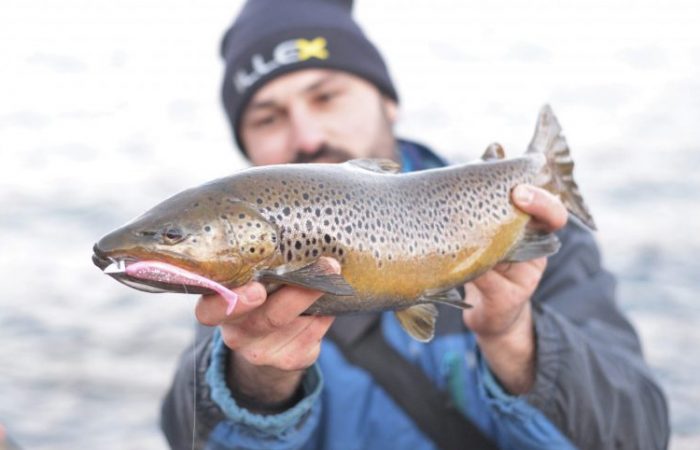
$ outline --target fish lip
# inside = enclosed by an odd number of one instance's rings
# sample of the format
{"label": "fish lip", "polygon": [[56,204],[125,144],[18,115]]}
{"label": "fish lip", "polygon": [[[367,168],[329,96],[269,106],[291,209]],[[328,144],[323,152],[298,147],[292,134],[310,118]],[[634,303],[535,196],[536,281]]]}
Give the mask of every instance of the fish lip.
{"label": "fish lip", "polygon": [[140,261],[136,258],[130,257],[113,257],[109,256],[98,248],[96,243],[93,249],[92,262],[107,275],[113,278],[117,281],[132,288],[148,292],[165,292],[195,294],[214,294],[215,292],[207,288],[195,286],[187,286],[179,284],[172,284],[138,278],[127,274],[123,271],[106,271],[104,270],[113,265],[121,267]]}
{"label": "fish lip", "polygon": [[137,261],[137,259],[132,257],[114,257],[110,256],[99,248],[96,243],[93,247],[93,251],[92,260],[95,265],[99,268],[104,271],[107,267],[115,263],[129,264]]}

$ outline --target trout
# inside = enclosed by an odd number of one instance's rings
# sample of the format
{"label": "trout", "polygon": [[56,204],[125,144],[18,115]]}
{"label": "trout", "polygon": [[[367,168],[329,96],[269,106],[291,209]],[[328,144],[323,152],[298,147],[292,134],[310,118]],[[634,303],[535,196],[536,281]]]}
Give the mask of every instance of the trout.
{"label": "trout", "polygon": [[[231,289],[257,279],[271,291],[283,284],[297,285],[325,293],[304,313],[318,316],[394,309],[401,326],[414,338],[425,343],[433,337],[438,304],[469,308],[456,289],[502,262],[517,262],[554,254],[561,245],[554,234],[539,232],[527,226],[531,218],[511,203],[511,190],[520,183],[540,186],[560,197],[566,208],[592,229],[596,227],[573,178],[573,162],[558,122],[548,106],[542,107],[533,137],[524,156],[506,159],[501,145],[491,144],[479,160],[465,164],[410,173],[399,173],[400,167],[391,160],[353,160],[339,164],[290,164],[254,167],[176,194],[127,224],[101,238],[94,248],[93,262],[106,273],[128,286],[151,292],[219,293],[228,303],[227,313],[232,313],[238,297]],[[324,256],[339,260],[342,274],[328,274],[320,258]]]}

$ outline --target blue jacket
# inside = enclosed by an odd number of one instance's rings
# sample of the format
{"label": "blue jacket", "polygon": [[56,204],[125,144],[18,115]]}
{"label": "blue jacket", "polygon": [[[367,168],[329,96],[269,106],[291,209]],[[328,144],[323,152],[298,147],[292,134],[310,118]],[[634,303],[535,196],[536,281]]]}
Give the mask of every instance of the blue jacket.
{"label": "blue jacket", "polygon": [[[419,366],[439,388],[447,391],[459,409],[503,449],[640,448],[665,448],[669,436],[668,415],[665,399],[642,358],[640,345],[634,330],[615,305],[613,276],[601,268],[598,250],[590,233],[573,220],[559,234],[563,248],[550,259],[548,268],[533,298],[537,353],[535,387],[525,396],[511,396],[501,388],[479,351],[474,335],[463,325],[459,310],[442,310],[434,339],[425,345],[413,340],[404,332],[391,312],[383,313],[380,323],[385,340],[409,361]],[[334,343],[325,339],[317,363],[308,370],[302,381],[304,397],[285,413],[259,416],[237,405],[225,381],[227,350],[217,330],[201,329],[196,340],[197,371],[192,367],[195,357],[191,350],[185,352],[163,407],[162,426],[172,448],[192,448],[194,388],[197,396],[195,438],[198,448],[219,449],[435,449],[435,445],[413,423],[366,371],[348,363]],[[444,165],[443,161],[419,144],[400,142],[404,170],[419,170]]]}

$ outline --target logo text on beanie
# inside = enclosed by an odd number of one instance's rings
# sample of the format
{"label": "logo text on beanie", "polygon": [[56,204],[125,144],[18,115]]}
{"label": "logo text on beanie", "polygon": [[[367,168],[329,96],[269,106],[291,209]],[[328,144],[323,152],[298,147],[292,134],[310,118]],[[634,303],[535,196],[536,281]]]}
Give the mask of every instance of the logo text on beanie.
{"label": "logo text on beanie", "polygon": [[251,59],[251,69],[249,73],[244,69],[237,70],[233,77],[233,81],[236,88],[239,93],[243,92],[260,78],[282,66],[305,61],[313,58],[324,60],[329,57],[329,53],[326,47],[328,43],[324,37],[317,37],[310,40],[301,38],[284,41],[275,46],[270,59],[266,61],[264,56],[259,54],[254,54]]}

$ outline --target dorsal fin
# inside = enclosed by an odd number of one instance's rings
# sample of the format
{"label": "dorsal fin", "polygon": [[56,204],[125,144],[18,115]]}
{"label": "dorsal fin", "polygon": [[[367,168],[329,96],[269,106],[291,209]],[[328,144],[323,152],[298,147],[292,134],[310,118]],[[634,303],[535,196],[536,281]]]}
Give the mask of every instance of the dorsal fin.
{"label": "dorsal fin", "polygon": [[498,143],[491,143],[486,149],[484,153],[481,158],[484,161],[496,160],[501,159],[505,159],[505,152],[502,146]]}
{"label": "dorsal fin", "polygon": [[346,162],[357,167],[370,171],[380,173],[399,173],[401,170],[401,165],[394,161],[389,159],[375,159],[368,158],[364,159],[354,159]]}

